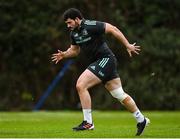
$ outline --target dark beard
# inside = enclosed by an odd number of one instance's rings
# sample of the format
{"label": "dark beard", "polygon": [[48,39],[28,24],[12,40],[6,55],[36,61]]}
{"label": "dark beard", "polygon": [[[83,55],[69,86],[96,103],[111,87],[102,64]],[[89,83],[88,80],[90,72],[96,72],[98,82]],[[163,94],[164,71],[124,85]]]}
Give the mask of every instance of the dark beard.
{"label": "dark beard", "polygon": [[78,30],[80,25],[76,22],[75,23],[76,27],[75,28],[69,27],[67,28],[71,31],[74,30]]}

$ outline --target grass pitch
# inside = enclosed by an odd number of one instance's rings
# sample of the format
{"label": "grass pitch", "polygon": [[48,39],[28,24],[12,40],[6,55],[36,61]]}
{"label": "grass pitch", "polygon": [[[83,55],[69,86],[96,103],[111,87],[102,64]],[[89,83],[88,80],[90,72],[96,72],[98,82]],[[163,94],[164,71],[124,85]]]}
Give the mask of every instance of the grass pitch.
{"label": "grass pitch", "polygon": [[[135,138],[136,126],[136,122],[130,113],[126,112],[120,112],[104,111],[106,112],[98,111],[93,111],[93,117],[95,126],[95,130],[91,131],[82,131],[78,132],[72,131],[72,127],[77,125],[81,122],[83,117],[81,112],[67,111],[61,111],[59,112],[0,112],[0,137],[3,138],[45,138],[52,138],[50,137],[59,138]],[[145,131],[141,137],[146,138],[168,138],[172,137],[176,138],[180,138],[180,112],[143,112],[151,121],[150,126],[145,129]]]}

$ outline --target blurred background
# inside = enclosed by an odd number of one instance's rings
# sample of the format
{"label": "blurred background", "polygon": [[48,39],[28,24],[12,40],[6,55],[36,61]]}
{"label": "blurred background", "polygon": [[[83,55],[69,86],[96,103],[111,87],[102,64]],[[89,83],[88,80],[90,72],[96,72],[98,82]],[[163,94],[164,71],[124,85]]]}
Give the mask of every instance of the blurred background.
{"label": "blurred background", "polygon": [[[68,59],[62,61],[56,65],[51,61],[51,55],[58,51],[56,49],[65,50],[70,46],[69,32],[61,16],[65,10],[72,7],[77,8],[81,11],[86,19],[98,20],[111,23],[119,28],[128,39],[130,43],[136,42],[140,46],[142,50],[140,55],[129,58],[125,48],[119,44],[119,42],[111,36],[106,36],[107,41],[109,46],[115,54],[118,60],[118,69],[122,82],[125,91],[129,93],[135,100],[140,109],[147,110],[180,110],[180,18],[180,0],[52,0],[0,0],[0,111],[28,111],[33,110],[35,106],[42,97],[44,93],[57,75],[63,68]],[[68,68],[64,73],[62,78],[52,90],[39,109],[46,110],[77,110],[81,108],[75,86],[77,78],[88,65],[84,55],[80,54]],[[108,110],[115,110],[124,109],[117,100],[113,99],[109,93],[103,88],[103,84],[90,89],[93,105],[93,109]]]}

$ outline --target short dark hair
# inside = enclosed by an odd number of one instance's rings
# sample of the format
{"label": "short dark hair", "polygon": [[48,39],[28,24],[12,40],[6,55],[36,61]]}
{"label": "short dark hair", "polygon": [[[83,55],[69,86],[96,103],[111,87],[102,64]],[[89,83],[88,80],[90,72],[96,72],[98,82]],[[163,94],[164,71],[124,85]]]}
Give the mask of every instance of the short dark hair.
{"label": "short dark hair", "polygon": [[68,9],[64,12],[63,17],[65,22],[68,18],[75,20],[77,17],[80,19],[84,18],[83,17],[82,13],[77,9],[75,8],[71,8],[69,9]]}

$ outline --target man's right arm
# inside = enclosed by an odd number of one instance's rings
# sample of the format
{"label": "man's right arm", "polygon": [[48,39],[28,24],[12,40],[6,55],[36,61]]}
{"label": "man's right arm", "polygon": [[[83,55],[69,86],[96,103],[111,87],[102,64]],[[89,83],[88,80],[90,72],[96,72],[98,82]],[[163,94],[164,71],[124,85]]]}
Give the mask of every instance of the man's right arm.
{"label": "man's right arm", "polygon": [[56,53],[52,55],[52,61],[55,61],[56,64],[61,60],[64,58],[68,58],[77,56],[80,52],[80,47],[76,45],[71,45],[70,48],[69,47],[66,51],[62,51],[58,50],[58,53]]}
{"label": "man's right arm", "polygon": [[63,58],[75,57],[76,56],[80,53],[80,47],[76,45],[71,45],[70,48],[67,49],[67,50],[63,52]]}

